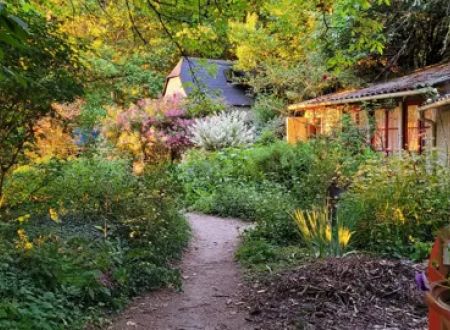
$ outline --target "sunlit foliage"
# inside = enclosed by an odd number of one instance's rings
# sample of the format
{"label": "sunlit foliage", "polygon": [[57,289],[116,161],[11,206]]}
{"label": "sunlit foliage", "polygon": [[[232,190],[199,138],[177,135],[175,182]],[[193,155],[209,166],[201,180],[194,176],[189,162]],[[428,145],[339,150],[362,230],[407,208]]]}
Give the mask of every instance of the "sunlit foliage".
{"label": "sunlit foliage", "polygon": [[182,151],[186,149],[190,144],[187,130],[192,121],[186,118],[186,113],[182,106],[181,99],[175,98],[158,100],[142,99],[125,110],[117,107],[113,107],[109,109],[105,124],[104,134],[120,150],[131,156],[134,161],[137,168],[141,168],[142,164],[147,163],[156,163],[165,160],[173,160],[179,157]]}
{"label": "sunlit foliage", "polygon": [[7,7],[24,23],[29,34],[23,40],[21,44],[13,43],[5,34],[0,40],[0,48],[3,54],[1,61],[4,70],[14,73],[0,79],[0,207],[1,205],[1,191],[6,175],[12,167],[20,161],[24,151],[34,137],[34,127],[38,120],[53,112],[51,105],[56,102],[69,102],[82,92],[81,87],[77,79],[75,71],[80,68],[76,54],[66,42],[64,36],[58,32],[58,26],[57,22],[45,18],[31,8],[18,6]]}

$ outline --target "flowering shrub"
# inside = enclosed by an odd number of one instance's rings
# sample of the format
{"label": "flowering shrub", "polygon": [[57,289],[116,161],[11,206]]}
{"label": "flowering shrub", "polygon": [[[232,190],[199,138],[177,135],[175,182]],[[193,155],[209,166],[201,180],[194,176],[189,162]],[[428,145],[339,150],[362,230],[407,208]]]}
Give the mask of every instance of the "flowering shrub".
{"label": "flowering shrub", "polygon": [[126,110],[115,108],[111,108],[107,119],[106,119],[104,132],[107,138],[115,143],[118,149],[129,153],[137,163],[156,163],[162,160],[172,160],[178,158],[183,151],[191,144],[188,135],[188,128],[191,124],[191,120],[187,119],[185,112],[182,108],[179,98],[175,97],[170,99],[161,99],[157,100],[143,99],[132,105]]}
{"label": "flowering shrub", "polygon": [[191,140],[195,145],[207,150],[217,150],[229,147],[236,147],[251,144],[255,138],[255,133],[253,128],[246,123],[246,113],[241,111],[233,111],[229,112],[222,112],[216,115],[196,120],[190,128]]}

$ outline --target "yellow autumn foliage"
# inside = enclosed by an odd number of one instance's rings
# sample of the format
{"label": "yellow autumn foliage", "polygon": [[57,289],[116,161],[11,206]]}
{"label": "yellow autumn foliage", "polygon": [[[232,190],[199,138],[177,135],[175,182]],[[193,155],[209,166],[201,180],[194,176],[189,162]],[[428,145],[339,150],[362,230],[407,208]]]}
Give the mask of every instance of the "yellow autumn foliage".
{"label": "yellow autumn foliage", "polygon": [[17,230],[18,239],[16,243],[16,248],[20,250],[28,251],[32,249],[33,248],[33,244],[29,239],[29,238],[24,229],[23,230],[22,228]]}

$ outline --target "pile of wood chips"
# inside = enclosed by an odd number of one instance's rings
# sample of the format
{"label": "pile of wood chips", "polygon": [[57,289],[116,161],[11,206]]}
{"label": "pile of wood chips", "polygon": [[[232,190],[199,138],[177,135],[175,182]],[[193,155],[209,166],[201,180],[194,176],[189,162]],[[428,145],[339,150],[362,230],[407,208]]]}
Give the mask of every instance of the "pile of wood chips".
{"label": "pile of wood chips", "polygon": [[423,301],[423,294],[416,289],[414,278],[417,271],[423,271],[423,266],[400,260],[390,260],[358,255],[341,258],[331,258],[305,264],[300,267],[257,280],[245,294],[245,300],[249,313],[249,322],[255,325],[255,329],[366,329],[427,329],[427,309]]}

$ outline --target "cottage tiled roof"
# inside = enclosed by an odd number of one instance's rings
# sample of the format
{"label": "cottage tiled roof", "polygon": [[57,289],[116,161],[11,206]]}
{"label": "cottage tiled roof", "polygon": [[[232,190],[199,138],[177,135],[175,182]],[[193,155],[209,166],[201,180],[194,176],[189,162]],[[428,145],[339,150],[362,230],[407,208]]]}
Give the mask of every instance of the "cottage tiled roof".
{"label": "cottage tiled roof", "polygon": [[188,57],[183,57],[172,71],[167,77],[166,84],[170,78],[179,77],[183,85],[184,91],[188,94],[196,87],[212,98],[222,98],[228,105],[235,106],[251,106],[253,102],[252,98],[247,95],[245,89],[241,86],[230,81],[226,76],[232,68],[233,62],[224,60],[219,60],[203,59]]}
{"label": "cottage tiled roof", "polygon": [[450,104],[450,94],[445,94],[433,99],[428,99],[419,109],[420,111],[436,108]]}
{"label": "cottage tiled roof", "polygon": [[446,82],[450,82],[450,63],[445,63],[424,68],[402,77],[390,80],[386,82],[377,83],[362,89],[331,94],[326,95],[310,100],[291,106],[290,109],[313,107],[317,105],[330,103],[331,104],[344,104],[350,102],[357,102],[362,99],[364,100],[372,98],[382,98],[383,95],[387,96],[395,93],[408,95],[408,92],[413,93],[416,91],[422,91],[425,93],[434,87]]}

